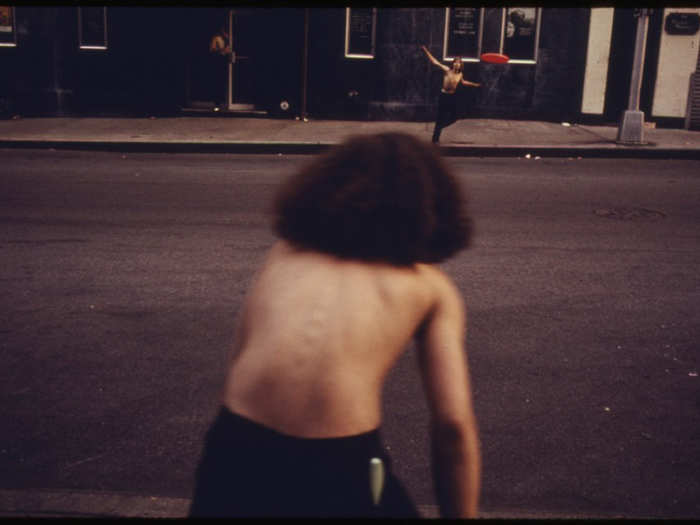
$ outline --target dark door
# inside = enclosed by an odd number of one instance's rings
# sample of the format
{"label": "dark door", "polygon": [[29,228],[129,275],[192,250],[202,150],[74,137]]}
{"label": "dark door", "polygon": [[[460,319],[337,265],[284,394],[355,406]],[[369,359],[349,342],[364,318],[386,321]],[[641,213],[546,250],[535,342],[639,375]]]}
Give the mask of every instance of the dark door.
{"label": "dark door", "polygon": [[[222,103],[221,108],[235,111],[266,110],[289,115],[297,110],[301,80],[301,61],[303,45],[303,9],[291,8],[198,8],[189,10],[186,35],[188,48],[187,99],[189,108],[210,112],[214,107],[214,102]],[[221,28],[226,28],[232,53],[226,58],[209,53],[209,43],[213,35]]]}
{"label": "dark door", "polygon": [[259,96],[260,88],[257,84],[258,80],[256,73],[264,65],[260,63],[259,50],[256,42],[259,37],[260,28],[258,28],[259,17],[255,16],[251,11],[244,9],[230,9],[229,18],[231,41],[233,51],[230,70],[231,102],[229,109],[254,109],[256,100]]}
{"label": "dark door", "polygon": [[604,115],[607,121],[617,122],[627,108],[630,90],[629,92],[633,63],[637,19],[634,15],[634,8],[615,8],[614,12],[611,44],[605,102]]}
{"label": "dark door", "polygon": [[301,74],[301,59],[303,47],[303,8],[232,8],[229,13],[231,42],[233,50],[230,81],[231,91],[231,110],[263,110],[274,113],[289,114],[296,110]]}
{"label": "dark door", "polygon": [[209,47],[212,37],[222,29],[227,29],[228,23],[228,9],[218,8],[196,8],[187,10],[187,19],[183,26],[182,37],[188,39],[188,53],[186,61],[187,69],[187,107],[212,110],[217,105],[222,108],[227,104],[229,88],[228,60],[224,56],[210,52]]}

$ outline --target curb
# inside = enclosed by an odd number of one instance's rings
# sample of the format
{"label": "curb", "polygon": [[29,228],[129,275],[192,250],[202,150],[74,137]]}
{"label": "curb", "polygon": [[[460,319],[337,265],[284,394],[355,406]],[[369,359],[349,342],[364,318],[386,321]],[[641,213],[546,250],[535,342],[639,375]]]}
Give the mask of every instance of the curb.
{"label": "curb", "polygon": [[147,153],[222,153],[245,154],[314,154],[322,152],[335,145],[331,143],[247,142],[179,142],[173,141],[169,142],[99,141],[78,141],[10,140],[0,140],[0,148],[73,150],[88,151],[136,152]]}
{"label": "curb", "polygon": [[185,517],[189,509],[190,500],[181,498],[156,497],[125,493],[80,491],[76,490],[0,490],[0,518],[14,517],[59,518],[71,517],[118,518],[178,518]]}
{"label": "curb", "polygon": [[[20,490],[0,489],[0,518],[157,518],[176,519],[187,518],[191,500],[187,498],[151,496],[127,492],[49,489]],[[631,516],[612,512],[604,513],[568,512],[512,508],[499,510],[493,509],[481,509],[476,518],[491,520],[570,520],[575,519],[594,520],[625,519],[660,519],[651,517]],[[416,505],[422,518],[433,519],[440,518],[440,512],[437,505]]]}
{"label": "curb", "polygon": [[[187,498],[152,496],[123,492],[48,489],[26,490],[0,489],[0,518],[153,518],[178,519],[187,518],[191,500]],[[508,510],[481,510],[476,518],[489,520],[554,519],[618,519],[631,517],[618,514],[593,514],[527,510],[523,509],[512,509]],[[440,518],[438,505],[417,505],[421,517],[428,519]]]}
{"label": "curb", "polygon": [[[235,142],[158,141],[144,142],[131,141],[15,140],[0,140],[0,148],[37,149],[158,153],[218,153],[241,154],[291,154],[308,155],[320,153],[337,145],[336,143],[311,142]],[[632,146],[612,145],[605,147],[549,146],[538,145],[532,146],[521,145],[505,146],[473,146],[441,145],[440,149],[444,156],[465,157],[523,157],[527,155],[545,157],[626,158],[700,160],[700,148],[680,148],[658,147],[651,145]]]}

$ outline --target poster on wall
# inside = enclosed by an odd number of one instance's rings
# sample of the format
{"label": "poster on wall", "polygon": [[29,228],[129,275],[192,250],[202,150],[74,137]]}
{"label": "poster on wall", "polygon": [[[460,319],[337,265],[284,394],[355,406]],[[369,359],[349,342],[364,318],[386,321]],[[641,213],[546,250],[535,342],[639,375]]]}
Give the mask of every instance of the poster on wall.
{"label": "poster on wall", "polygon": [[79,7],[80,19],[80,46],[84,48],[98,48],[103,49],[107,47],[106,30],[106,7]]}
{"label": "poster on wall", "polygon": [[447,8],[447,19],[448,17],[445,56],[450,57],[460,56],[464,59],[478,59],[479,55],[481,16],[481,8],[458,7],[460,8]]}
{"label": "poster on wall", "polygon": [[375,32],[376,12],[376,8],[346,8],[346,34],[345,51],[346,57],[363,58],[373,58],[375,45]]}
{"label": "poster on wall", "polygon": [[0,6],[0,45],[15,45],[15,31],[14,8],[10,6]]}
{"label": "poster on wall", "polygon": [[511,60],[535,60],[536,53],[537,21],[537,8],[517,7],[515,8],[507,8],[505,14],[505,24],[503,53],[509,56]]}

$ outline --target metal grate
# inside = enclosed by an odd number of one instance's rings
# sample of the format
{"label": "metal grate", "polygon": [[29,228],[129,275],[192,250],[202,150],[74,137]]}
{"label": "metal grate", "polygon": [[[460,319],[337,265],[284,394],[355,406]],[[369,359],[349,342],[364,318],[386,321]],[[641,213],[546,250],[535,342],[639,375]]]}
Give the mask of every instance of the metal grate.
{"label": "metal grate", "polygon": [[700,130],[700,50],[699,50],[697,59],[695,72],[691,74],[690,81],[687,105],[685,123],[685,129]]}
{"label": "metal grate", "polygon": [[685,123],[685,129],[700,130],[700,72],[696,70],[697,71],[691,74]]}

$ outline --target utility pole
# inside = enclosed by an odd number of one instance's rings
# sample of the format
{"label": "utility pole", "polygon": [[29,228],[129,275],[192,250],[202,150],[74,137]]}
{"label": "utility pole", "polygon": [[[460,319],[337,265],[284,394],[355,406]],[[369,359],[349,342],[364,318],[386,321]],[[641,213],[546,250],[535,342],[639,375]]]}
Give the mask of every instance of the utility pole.
{"label": "utility pole", "polygon": [[650,13],[650,9],[644,8],[635,9],[635,15],[637,22],[632,75],[631,76],[628,109],[624,112],[618,129],[617,142],[623,144],[645,144],[643,135],[644,123],[644,113],[639,110],[639,103],[644,60],[646,37],[648,25],[648,17]]}
{"label": "utility pole", "polygon": [[309,8],[304,8],[304,39],[302,61],[302,67],[301,108],[300,117],[302,121],[307,121],[307,100],[308,78],[309,31]]}

